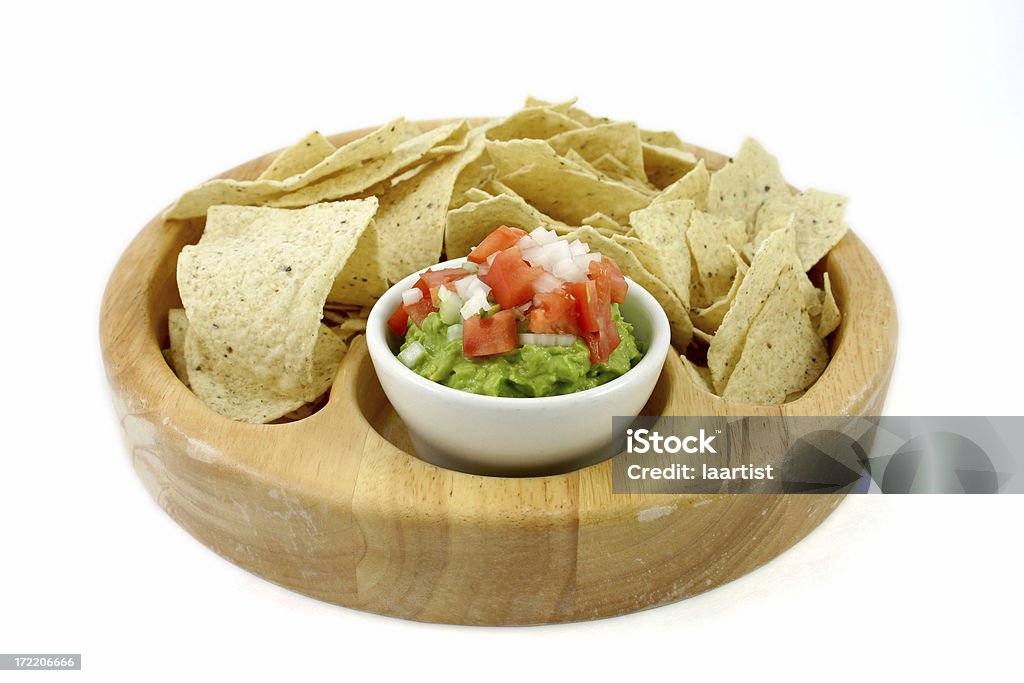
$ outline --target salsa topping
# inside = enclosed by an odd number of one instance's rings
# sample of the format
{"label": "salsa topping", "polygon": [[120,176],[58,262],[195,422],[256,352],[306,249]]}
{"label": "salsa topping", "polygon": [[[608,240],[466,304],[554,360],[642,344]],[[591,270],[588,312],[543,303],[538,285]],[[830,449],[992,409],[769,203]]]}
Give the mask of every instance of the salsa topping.
{"label": "salsa topping", "polygon": [[[437,312],[442,323],[449,326],[447,337],[457,333],[462,339],[462,354],[467,358],[484,358],[512,352],[527,344],[544,347],[573,346],[579,338],[588,347],[590,364],[605,364],[622,341],[611,306],[625,302],[628,285],[621,271],[612,259],[590,251],[590,247],[581,241],[560,239],[554,231],[539,227],[529,233],[514,227],[500,226],[473,248],[463,266],[423,271],[413,287],[402,293],[402,301],[387,322],[395,336],[406,337],[410,322],[420,328],[429,315]],[[424,348],[405,347],[402,359],[408,366],[416,362]]]}

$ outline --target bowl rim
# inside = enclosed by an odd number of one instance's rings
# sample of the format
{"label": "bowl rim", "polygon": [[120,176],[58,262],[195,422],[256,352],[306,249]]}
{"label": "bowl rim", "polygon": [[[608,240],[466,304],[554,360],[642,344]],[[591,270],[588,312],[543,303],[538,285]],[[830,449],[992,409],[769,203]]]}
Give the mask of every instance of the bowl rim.
{"label": "bowl rim", "polygon": [[642,368],[646,370],[656,363],[659,374],[664,365],[670,345],[670,328],[666,312],[651,293],[627,276],[629,288],[627,295],[637,295],[640,299],[640,307],[650,316],[651,334],[647,349],[638,363],[623,374],[599,386],[559,395],[535,397],[506,397],[478,394],[450,387],[423,377],[400,362],[387,343],[386,323],[392,306],[405,290],[409,289],[422,272],[440,267],[450,267],[464,263],[468,258],[462,257],[444,261],[417,270],[392,285],[373,306],[367,320],[366,343],[378,380],[381,370],[377,366],[378,361],[385,364],[384,370],[393,371],[397,377],[444,400],[476,403],[480,401],[495,408],[508,407],[522,408],[539,405],[553,407],[579,399],[599,399],[639,379],[642,373],[635,372]]}

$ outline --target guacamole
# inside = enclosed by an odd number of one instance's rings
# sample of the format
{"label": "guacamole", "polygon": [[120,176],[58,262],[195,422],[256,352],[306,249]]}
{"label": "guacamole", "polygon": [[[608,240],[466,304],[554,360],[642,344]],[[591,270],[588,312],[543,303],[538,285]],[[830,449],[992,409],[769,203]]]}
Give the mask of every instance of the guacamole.
{"label": "guacamole", "polygon": [[633,326],[623,319],[617,304],[612,304],[612,313],[621,341],[604,364],[591,364],[588,346],[579,338],[572,346],[546,347],[526,344],[511,352],[484,358],[465,358],[460,337],[448,340],[448,327],[436,312],[429,313],[420,326],[410,324],[402,349],[418,341],[426,351],[411,365],[412,370],[426,378],[456,389],[484,395],[508,397],[536,397],[562,395],[599,386],[625,373],[639,361],[643,354],[633,334]]}

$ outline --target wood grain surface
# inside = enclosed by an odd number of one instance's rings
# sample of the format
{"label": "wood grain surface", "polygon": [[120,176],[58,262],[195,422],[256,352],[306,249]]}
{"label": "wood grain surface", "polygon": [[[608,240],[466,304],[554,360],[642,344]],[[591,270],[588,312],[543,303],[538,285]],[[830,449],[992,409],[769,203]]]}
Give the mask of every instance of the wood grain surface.
{"label": "wood grain surface", "polygon": [[[179,382],[162,357],[168,309],[180,306],[175,279],[175,263],[182,246],[199,241],[203,220],[165,222],[158,216],[143,228],[125,252],[110,278],[101,310],[100,332],[103,356],[125,442],[138,475],[158,504],[193,536],[225,558],[262,577],[306,595],[348,607],[421,621],[490,625],[553,623],[613,616],[680,600],[733,580],[780,554],[815,528],[842,499],[834,495],[628,495],[611,493],[611,461],[563,475],[533,478],[485,478],[438,468],[413,457],[404,428],[383,394],[361,339],[346,355],[325,407],[310,417],[290,424],[257,425],[234,422],[214,413]],[[781,406],[765,407],[727,402],[697,389],[672,353],[645,414],[688,415],[873,415],[881,412],[896,353],[897,322],[892,294],[877,262],[852,232],[828,255],[826,264],[844,320],[832,339],[833,358],[822,376],[801,399]],[[224,177],[253,178],[273,159],[273,152],[231,170]],[[712,170],[723,166],[727,157],[693,146]],[[337,145],[368,131],[355,131],[331,137]]]}

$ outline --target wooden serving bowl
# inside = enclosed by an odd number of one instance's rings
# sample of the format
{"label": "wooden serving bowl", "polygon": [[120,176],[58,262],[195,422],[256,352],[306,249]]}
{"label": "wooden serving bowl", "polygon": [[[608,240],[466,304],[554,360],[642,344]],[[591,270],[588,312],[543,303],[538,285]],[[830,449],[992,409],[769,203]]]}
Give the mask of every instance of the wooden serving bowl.
{"label": "wooden serving bowl", "polygon": [[[204,220],[165,221],[158,216],[143,228],[124,253],[111,276],[102,304],[100,330],[104,361],[125,440],[138,475],[159,505],[192,535],[230,561],[277,584],[332,603],[407,619],[447,623],[501,625],[566,622],[618,615],[683,599],[731,581],[782,553],[816,527],[841,502],[839,495],[668,495],[612,494],[610,461],[563,475],[533,478],[488,478],[442,469],[413,457],[404,426],[384,397],[362,340],[357,341],[344,359],[325,407],[308,418],[288,424],[258,425],[235,422],[216,414],[179,382],[159,351],[166,346],[167,311],[180,305],[175,278],[177,256],[184,245],[199,241]],[[852,232],[829,253],[826,265],[844,320],[832,337],[833,357],[821,378],[799,400],[772,408],[727,402],[697,389],[672,352],[645,415],[878,415],[881,411],[895,358],[897,327],[893,297],[878,263]],[[253,179],[275,155],[271,153],[226,172],[225,177]],[[694,146],[712,171],[728,158]],[[370,129],[333,136],[336,145],[364,134]],[[424,130],[442,122],[423,122]]]}

